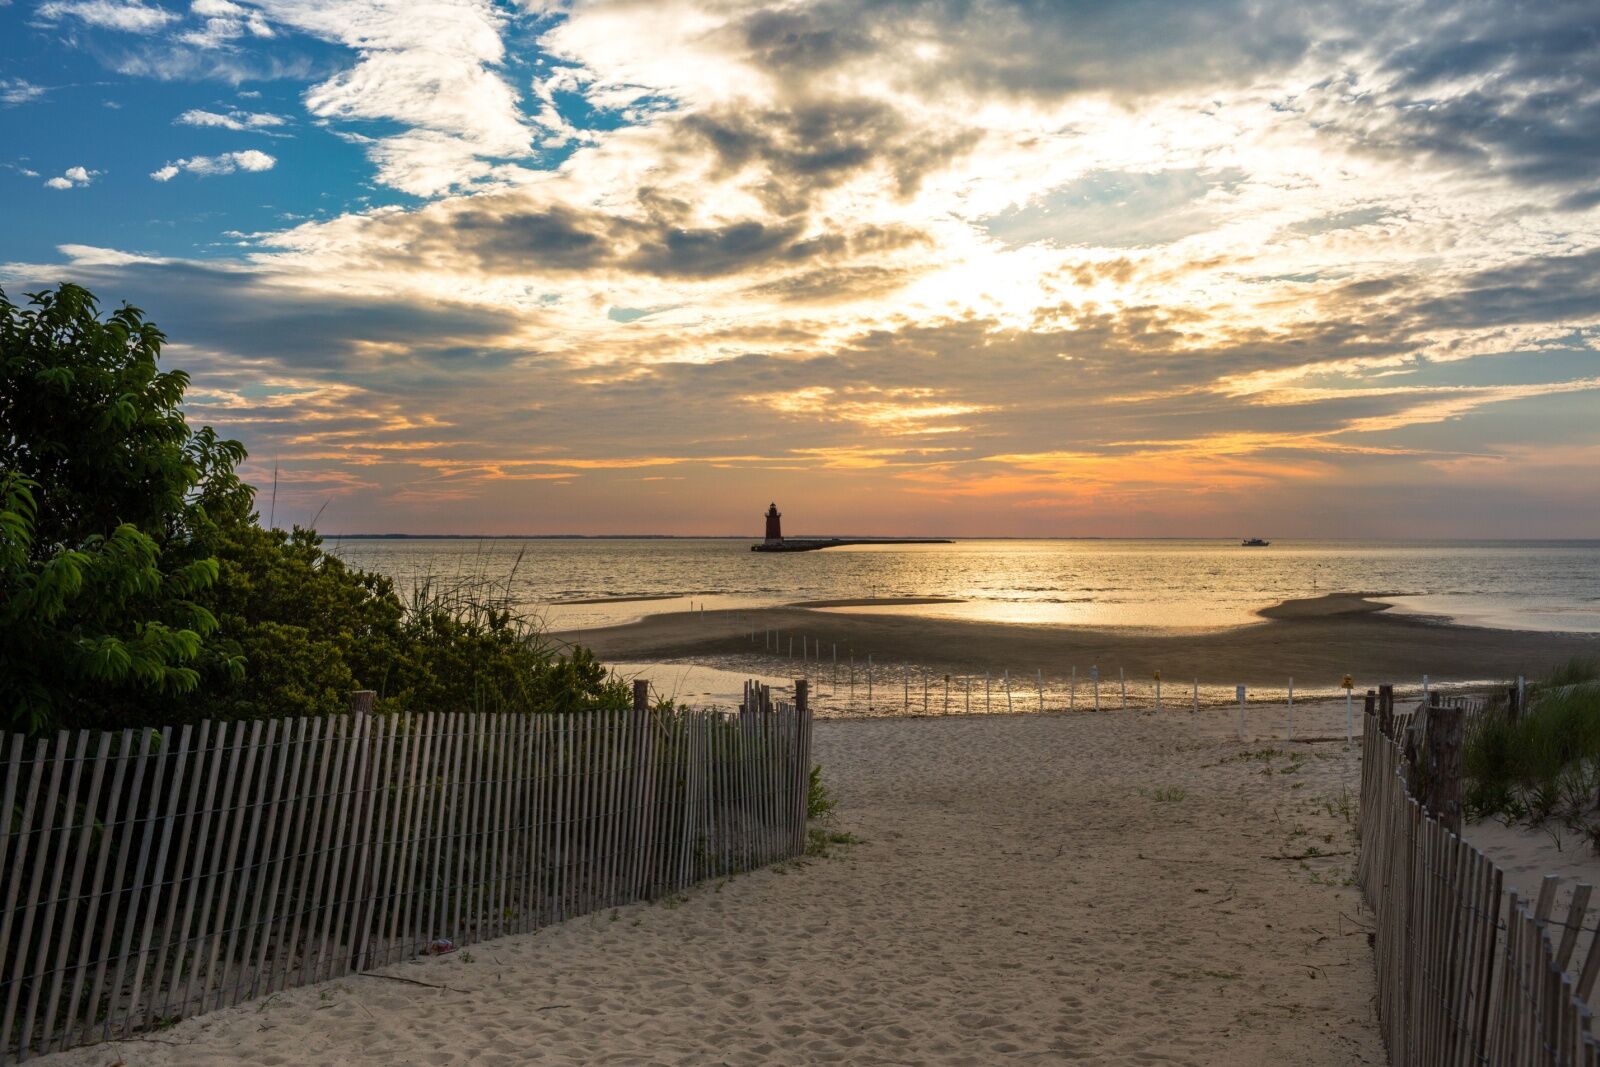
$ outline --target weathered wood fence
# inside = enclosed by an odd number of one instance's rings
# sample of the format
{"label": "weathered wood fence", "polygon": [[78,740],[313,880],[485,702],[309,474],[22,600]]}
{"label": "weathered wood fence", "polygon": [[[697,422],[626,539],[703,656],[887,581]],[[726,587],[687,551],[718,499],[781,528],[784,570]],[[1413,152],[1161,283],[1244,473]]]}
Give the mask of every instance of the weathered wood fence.
{"label": "weathered wood fence", "polygon": [[435,714],[256,721],[0,739],[0,1040],[0,1062],[149,1029],[262,995],[561,921],[572,916],[681,891],[701,880],[776,862],[805,851],[811,721],[803,681],[793,704],[773,703],[765,692],[738,713],[652,711],[640,682],[630,711],[539,715]]}
{"label": "weathered wood fence", "polygon": [[[1427,730],[1450,732],[1446,719],[1475,709],[1438,705],[1412,715],[1392,713],[1392,695],[1364,730],[1358,878],[1363,894],[1378,918],[1373,943],[1378,988],[1377,1013],[1392,1064],[1402,1067],[1565,1065],[1600,1066],[1600,1046],[1591,1034],[1588,1000],[1600,971],[1600,946],[1586,918],[1592,887],[1577,885],[1565,921],[1552,915],[1557,877],[1546,878],[1533,905],[1504,887],[1504,872],[1477,849],[1464,841],[1433,811],[1427,810],[1407,785],[1414,775],[1405,751],[1428,752]],[[1576,982],[1568,975],[1581,935],[1587,949]],[[1409,747],[1400,741],[1415,727]]]}

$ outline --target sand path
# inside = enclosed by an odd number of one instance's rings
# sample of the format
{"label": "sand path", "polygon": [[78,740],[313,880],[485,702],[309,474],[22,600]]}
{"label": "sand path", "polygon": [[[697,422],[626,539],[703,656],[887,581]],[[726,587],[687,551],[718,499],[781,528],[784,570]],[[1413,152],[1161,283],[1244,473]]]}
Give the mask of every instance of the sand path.
{"label": "sand path", "polygon": [[[46,1064],[639,1064],[851,1063],[1342,1064],[1384,1062],[1371,1016],[1371,963],[1356,890],[1345,883],[1353,860],[1341,789],[1354,807],[1358,756],[1340,744],[1244,746],[1182,716],[1080,715],[819,722],[816,751],[839,798],[837,828],[862,840],[828,855],[702,887],[683,900],[642,904],[388,971],[447,990],[358,976],[187,1021],[150,1039],[83,1049],[47,1059]],[[1315,851],[1344,854],[1326,858],[1282,859]]]}

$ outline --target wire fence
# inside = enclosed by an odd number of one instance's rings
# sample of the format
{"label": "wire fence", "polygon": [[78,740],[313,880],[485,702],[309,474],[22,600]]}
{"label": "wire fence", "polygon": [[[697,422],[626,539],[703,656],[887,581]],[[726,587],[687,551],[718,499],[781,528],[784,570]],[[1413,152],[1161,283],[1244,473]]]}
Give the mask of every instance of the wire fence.
{"label": "wire fence", "polygon": [[[1600,1045],[1591,1034],[1589,1000],[1600,972],[1600,943],[1586,917],[1592,887],[1576,886],[1564,920],[1553,915],[1558,877],[1546,877],[1533,904],[1506,889],[1504,871],[1427,811],[1407,787],[1408,760],[1399,739],[1415,726],[1418,734],[1426,729],[1425,713],[1393,715],[1384,710],[1364,730],[1358,883],[1378,918],[1373,940],[1379,1022],[1392,1064],[1402,1067],[1484,1064],[1511,1067],[1595,1067],[1600,1064]],[[1580,941],[1587,941],[1581,967],[1573,967]],[[1466,704],[1452,712],[1476,714],[1482,707]]]}
{"label": "wire fence", "polygon": [[0,737],[0,1062],[163,1027],[178,1019],[271,993],[555,923],[570,917],[682,891],[694,883],[797,856],[805,851],[811,722],[806,685],[797,685],[795,703],[774,703],[760,687],[738,713],[651,710],[641,682],[631,710],[556,715],[433,714],[200,723],[192,727]]}

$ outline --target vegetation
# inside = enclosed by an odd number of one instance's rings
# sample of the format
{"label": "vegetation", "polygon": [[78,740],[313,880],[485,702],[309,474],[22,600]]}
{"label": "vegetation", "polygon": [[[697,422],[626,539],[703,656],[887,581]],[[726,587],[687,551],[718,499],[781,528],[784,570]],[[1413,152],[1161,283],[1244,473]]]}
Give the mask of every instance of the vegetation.
{"label": "vegetation", "polygon": [[1464,803],[1469,818],[1493,816],[1535,824],[1554,818],[1600,841],[1600,824],[1595,821],[1596,802],[1600,794],[1600,660],[1572,660],[1528,688],[1528,711],[1513,720],[1507,698],[1501,697],[1473,722],[1463,749]]}
{"label": "vegetation", "polygon": [[157,367],[165,335],[129,305],[103,317],[89,291],[68,283],[15,305],[0,290],[0,729],[23,732],[338,712],[354,688],[377,690],[380,709],[555,711],[627,706],[628,692],[582,649],[564,656],[543,641],[536,626],[482,588],[422,586],[403,602],[387,578],[348,567],[325,552],[315,531],[264,529],[253,509],[253,490],[236,475],[246,449],[205,427],[193,431],[180,410],[189,376]]}

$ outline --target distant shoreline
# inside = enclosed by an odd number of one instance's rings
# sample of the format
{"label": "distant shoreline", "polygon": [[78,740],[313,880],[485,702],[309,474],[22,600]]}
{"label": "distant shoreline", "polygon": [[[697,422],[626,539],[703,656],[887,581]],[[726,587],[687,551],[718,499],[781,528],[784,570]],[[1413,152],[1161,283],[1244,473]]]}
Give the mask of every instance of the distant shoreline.
{"label": "distant shoreline", "polygon": [[[639,533],[611,534],[513,534],[439,533],[413,534],[389,533],[323,533],[323,539],[331,541],[466,540],[548,541],[561,540],[739,541],[754,542],[762,540],[759,534],[705,534],[683,535]],[[832,537],[878,541],[900,538],[948,540],[953,543],[978,541],[1113,542],[1215,542],[1236,545],[1238,539],[1230,535],[1075,535],[923,534],[911,535],[891,534],[822,536],[796,535],[796,539],[826,539]],[[1597,538],[1415,538],[1393,537],[1280,537],[1274,540],[1279,545],[1314,543],[1358,544],[1369,543],[1563,545],[1600,544]]]}

